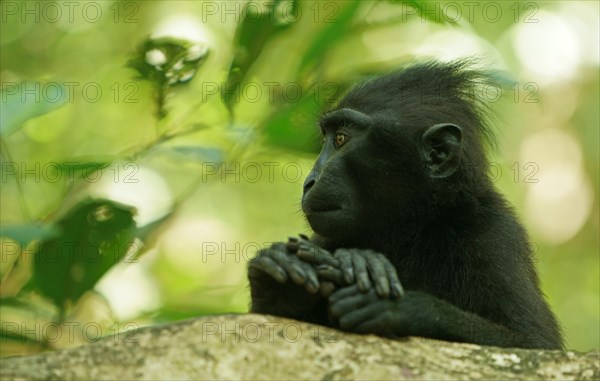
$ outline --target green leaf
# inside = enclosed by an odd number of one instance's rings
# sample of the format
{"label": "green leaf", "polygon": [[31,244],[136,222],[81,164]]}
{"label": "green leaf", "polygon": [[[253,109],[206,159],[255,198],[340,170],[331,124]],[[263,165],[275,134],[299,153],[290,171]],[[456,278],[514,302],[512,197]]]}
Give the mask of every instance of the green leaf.
{"label": "green leaf", "polygon": [[35,240],[42,240],[54,237],[60,234],[60,229],[53,225],[47,225],[29,224],[27,225],[3,226],[0,230],[0,236],[10,238],[17,242],[22,246],[24,246]]}
{"label": "green leaf", "polygon": [[136,236],[145,243],[149,240],[151,236],[155,231],[159,229],[173,216],[172,211],[158,219],[140,227],[137,230]]}
{"label": "green leaf", "polygon": [[[351,22],[360,4],[358,0],[343,2],[343,6],[334,22],[327,23],[326,25],[316,37],[313,41],[311,45],[304,54],[302,58],[301,69],[303,70],[315,63],[313,62],[321,61],[329,49],[336,44],[347,35]],[[340,3],[331,3],[335,5]]]}
{"label": "green leaf", "polygon": [[[20,330],[23,325],[17,325],[17,323],[11,322],[5,322],[5,324],[2,324],[0,331],[0,341],[3,343],[8,343],[13,342],[17,344],[29,345],[34,344],[40,344],[40,341],[37,340],[38,334],[34,329],[35,334],[33,335],[29,332],[21,332]],[[15,331],[10,331],[9,329],[15,326]]]}
{"label": "green leaf", "polygon": [[185,40],[167,37],[149,38],[139,47],[136,55],[128,61],[127,65],[138,73],[138,79],[150,81],[154,85],[157,109],[157,116],[161,119],[167,115],[165,103],[171,88],[189,83],[194,78],[198,69],[208,56],[208,49],[200,45]]}
{"label": "green leaf", "polygon": [[222,150],[215,148],[211,147],[193,146],[171,146],[169,147],[164,147],[163,150],[168,153],[174,154],[180,159],[184,159],[199,162],[203,162],[222,163],[224,159]]}
{"label": "green leaf", "polygon": [[188,83],[195,75],[199,65],[208,57],[208,50],[201,46],[197,45],[185,40],[167,37],[160,38],[148,38],[144,42],[138,49],[136,56],[128,62],[128,66],[137,71],[140,79],[147,80],[152,82],[159,87],[167,85],[172,86]]}
{"label": "green leaf", "polygon": [[[262,52],[265,45],[273,38],[293,24],[292,22],[283,22],[278,16],[277,12],[283,0],[276,0],[276,1],[265,3],[266,11],[261,13],[255,13],[257,7],[249,7],[244,19],[236,31],[235,40],[236,42],[234,58],[230,67],[226,83],[222,93],[222,97],[227,108],[231,111],[233,108],[235,100],[239,99],[240,84],[242,84],[250,68]],[[297,12],[297,5],[295,1],[291,3],[293,8]]]}
{"label": "green leaf", "polygon": [[64,311],[69,303],[74,303],[87,291],[91,290],[99,279],[115,264],[123,258],[134,239],[136,228],[133,218],[134,208],[106,200],[98,200],[88,199],[78,204],[55,224],[61,228],[61,234],[54,238],[44,240],[36,252],[33,269],[35,286],[40,293],[48,298]]}
{"label": "green leaf", "polygon": [[313,153],[318,153],[320,149],[321,134],[317,126],[317,116],[335,104],[343,93],[356,82],[355,78],[347,80],[321,83],[316,82],[301,92],[305,95],[298,101],[285,103],[281,106],[275,107],[275,112],[263,123],[265,142],[279,148],[290,149],[302,152]]}
{"label": "green leaf", "polygon": [[5,137],[18,130],[28,120],[48,113],[66,104],[67,100],[67,89],[63,86],[57,83],[49,83],[45,84],[38,82],[29,81],[17,84],[4,84],[2,92],[0,92],[0,136]]}
{"label": "green leaf", "polygon": [[[408,5],[414,8],[422,19],[434,22],[435,23],[455,23],[452,21],[445,21],[448,20],[453,20],[449,17],[445,17],[444,9],[438,4],[432,2],[428,5],[426,1],[406,0],[393,0],[390,2],[395,3]],[[437,10],[434,12],[430,11],[433,9]]]}
{"label": "green leaf", "polygon": [[290,105],[279,110],[270,117],[265,123],[264,131],[265,135],[265,141],[270,144],[280,148],[292,149],[297,151],[315,153],[319,153],[319,141],[318,130],[312,116],[316,114],[319,107],[311,95],[307,95],[298,102]]}
{"label": "green leaf", "polygon": [[85,156],[68,158],[68,161],[60,162],[50,167],[52,170],[51,176],[56,176],[56,178],[61,178],[64,176],[65,179],[72,180],[76,178],[89,177],[95,172],[106,168],[112,165],[118,157],[113,155],[106,155],[104,156]]}
{"label": "green leaf", "polygon": [[165,231],[172,224],[175,213],[171,211],[160,218],[138,228],[136,233],[136,237],[143,242],[141,249],[137,252],[134,258],[138,258],[146,251],[151,248],[155,246],[161,233]]}
{"label": "green leaf", "polygon": [[1,303],[1,308],[5,309],[4,313],[17,311],[20,313],[24,313],[50,320],[54,320],[56,317],[56,308],[48,303],[44,303],[38,299],[28,300],[26,296],[10,296],[8,297],[4,297],[0,299]]}

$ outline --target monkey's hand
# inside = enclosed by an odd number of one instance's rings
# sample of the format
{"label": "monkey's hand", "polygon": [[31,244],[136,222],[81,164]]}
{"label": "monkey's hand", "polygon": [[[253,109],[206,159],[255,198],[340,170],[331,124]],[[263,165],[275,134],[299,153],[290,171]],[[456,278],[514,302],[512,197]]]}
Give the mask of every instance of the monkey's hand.
{"label": "monkey's hand", "polygon": [[389,297],[396,298],[400,298],[404,292],[401,284],[398,278],[396,269],[389,259],[382,254],[371,250],[363,249],[347,249],[343,248],[335,251],[334,256],[339,262],[339,268],[347,285],[356,283],[360,291],[364,293],[372,289],[373,284],[378,297],[385,299]]}
{"label": "monkey's hand", "polygon": [[251,312],[281,316],[323,325],[327,325],[329,321],[327,314],[327,298],[333,291],[333,286],[325,293],[323,289],[326,282],[320,282],[313,264],[305,261],[287,250],[285,243],[275,243],[271,247],[259,251],[258,255],[249,262],[248,274],[251,296]]}
{"label": "monkey's hand", "polygon": [[[291,237],[286,245],[288,252],[294,253],[305,261],[315,264],[319,279],[332,282],[338,287],[357,283],[361,292],[367,292],[374,285],[377,294],[382,298],[394,297],[399,298],[403,293],[403,289],[397,275],[397,271],[391,262],[382,254],[371,250],[361,249],[337,249],[333,255],[328,251],[309,241],[306,236],[300,235],[300,239]],[[334,291],[332,287],[328,292],[322,292],[325,297]]]}
{"label": "monkey's hand", "polygon": [[322,296],[327,297],[336,289],[336,286],[346,285],[340,269],[340,262],[328,251],[311,242],[307,236],[300,234],[299,238],[293,237],[289,237],[288,241],[285,246],[287,252],[293,254],[299,259],[311,264],[318,275],[320,292]]}
{"label": "monkey's hand", "polygon": [[[362,291],[366,291],[370,289],[371,285],[367,271],[366,261],[362,259],[361,253],[371,257],[370,252],[352,249],[348,250],[344,249],[337,250],[334,254],[312,242],[305,235],[300,235],[299,239],[291,236],[286,244],[287,251],[295,254],[300,258],[314,265],[321,282],[322,295],[327,297],[337,289],[355,283],[354,272],[361,281],[360,286]],[[389,296],[389,285],[387,279],[380,279],[379,283],[383,284],[381,294],[385,297]],[[371,274],[373,276],[379,275],[377,271],[386,266],[374,266],[375,273]],[[356,265],[354,268],[352,258],[353,254],[357,257],[355,261]],[[376,262],[375,258],[372,258],[371,262]],[[395,269],[393,273],[395,276]]]}
{"label": "monkey's hand", "polygon": [[269,248],[260,250],[257,256],[250,261],[248,272],[249,279],[252,287],[253,282],[267,276],[282,284],[288,283],[290,281],[297,285],[303,287],[309,294],[316,294],[319,290],[319,282],[316,270],[312,264],[303,260],[296,255],[288,251],[284,242],[272,244]]}
{"label": "monkey's hand", "polygon": [[405,293],[402,298],[398,299],[387,298],[382,300],[373,289],[365,293],[361,292],[356,284],[336,291],[329,298],[329,315],[333,322],[334,326],[346,331],[358,333],[371,333],[392,338],[410,335],[433,336],[435,332],[427,332],[435,327],[435,322],[429,324],[431,317],[437,315],[432,309],[434,303],[428,300],[428,294],[410,291]]}

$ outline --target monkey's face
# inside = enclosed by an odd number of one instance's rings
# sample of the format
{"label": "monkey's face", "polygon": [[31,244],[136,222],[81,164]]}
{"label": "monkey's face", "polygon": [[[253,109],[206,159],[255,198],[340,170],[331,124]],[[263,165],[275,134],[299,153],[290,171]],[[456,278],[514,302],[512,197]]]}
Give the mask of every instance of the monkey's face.
{"label": "monkey's face", "polygon": [[360,226],[360,215],[359,202],[360,196],[357,192],[358,188],[355,183],[361,179],[350,165],[349,158],[352,154],[353,147],[359,144],[360,137],[355,135],[351,136],[349,129],[340,128],[324,131],[322,149],[311,171],[305,181],[302,202],[302,207],[308,221],[312,228],[316,233],[325,237],[336,238],[343,238],[355,233]]}
{"label": "monkey's face", "polygon": [[342,109],[326,114],[321,121],[321,128],[323,135],[323,148],[305,182],[302,203],[302,207],[308,221],[314,231],[324,237],[352,243],[352,238],[369,232],[369,220],[375,218],[381,219],[391,207],[397,211],[399,206],[390,203],[397,204],[399,191],[394,188],[403,170],[401,161],[390,164],[393,160],[388,157],[389,151],[385,146],[377,147],[379,139],[373,134],[379,134],[384,130],[383,123],[375,126],[378,121],[363,113],[350,109]]}
{"label": "monkey's face", "polygon": [[423,127],[403,125],[397,119],[390,119],[390,113],[369,113],[348,108],[342,108],[326,114],[320,121],[323,137],[323,148],[304,184],[302,207],[308,221],[314,231],[323,237],[350,243],[358,236],[369,234],[377,234],[381,227],[392,229],[399,224],[414,222],[418,212],[428,203],[427,198],[431,196],[432,185],[452,175],[460,164],[461,140],[461,130],[458,126],[446,123]]}

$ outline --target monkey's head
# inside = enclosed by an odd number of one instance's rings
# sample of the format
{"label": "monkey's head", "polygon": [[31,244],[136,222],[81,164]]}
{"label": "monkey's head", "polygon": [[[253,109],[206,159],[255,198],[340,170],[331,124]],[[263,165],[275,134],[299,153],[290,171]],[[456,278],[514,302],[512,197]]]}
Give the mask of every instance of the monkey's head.
{"label": "monkey's head", "polygon": [[322,237],[347,242],[356,242],[355,237],[402,230],[402,226],[443,215],[445,210],[454,207],[461,197],[471,197],[486,184],[487,163],[480,140],[490,134],[486,124],[485,108],[473,95],[473,89],[486,78],[481,72],[470,69],[468,62],[461,61],[449,64],[433,62],[411,66],[357,85],[340,101],[336,108],[322,116],[319,123],[323,138],[323,147],[304,184],[302,207],[308,221],[314,231]]}

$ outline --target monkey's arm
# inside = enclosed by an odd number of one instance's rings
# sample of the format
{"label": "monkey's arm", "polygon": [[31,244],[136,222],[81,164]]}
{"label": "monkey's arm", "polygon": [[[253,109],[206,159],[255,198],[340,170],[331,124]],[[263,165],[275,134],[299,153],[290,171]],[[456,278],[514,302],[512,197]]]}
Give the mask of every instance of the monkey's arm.
{"label": "monkey's arm", "polygon": [[355,284],[338,290],[329,297],[329,312],[334,321],[334,325],[343,330],[359,333],[372,333],[391,338],[407,336],[419,336],[445,340],[508,347],[535,348],[547,348],[558,349],[560,346],[537,335],[535,331],[529,333],[517,331],[491,321],[471,312],[464,311],[448,302],[427,293],[407,290],[401,299],[380,299],[373,289],[365,293],[361,292]]}

